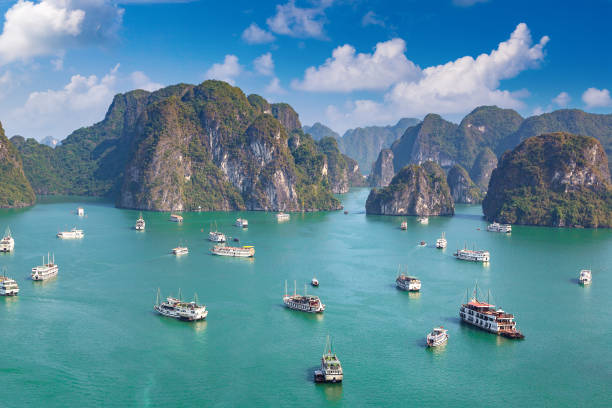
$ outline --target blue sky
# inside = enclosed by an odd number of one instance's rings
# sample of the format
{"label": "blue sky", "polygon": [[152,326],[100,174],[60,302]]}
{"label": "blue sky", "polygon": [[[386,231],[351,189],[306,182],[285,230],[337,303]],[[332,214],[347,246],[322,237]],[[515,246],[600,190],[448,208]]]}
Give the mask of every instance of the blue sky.
{"label": "blue sky", "polygon": [[422,117],[431,111],[456,122],[476,106],[490,104],[513,108],[526,116],[565,107],[575,107],[598,113],[612,112],[612,55],[609,51],[612,40],[612,0],[578,2],[503,0],[371,1],[364,0],[226,1],[201,0],[188,2],[133,0],[118,2],[103,0],[0,1],[3,17],[0,38],[0,118],[8,135],[19,134],[40,139],[48,134],[61,139],[75,129],[101,120],[114,94],[137,88],[152,90],[175,83],[199,83],[208,78],[225,79],[249,93],[259,93],[271,101],[286,101],[296,108],[304,124],[320,121],[340,132],[356,126],[393,123],[403,116]]}

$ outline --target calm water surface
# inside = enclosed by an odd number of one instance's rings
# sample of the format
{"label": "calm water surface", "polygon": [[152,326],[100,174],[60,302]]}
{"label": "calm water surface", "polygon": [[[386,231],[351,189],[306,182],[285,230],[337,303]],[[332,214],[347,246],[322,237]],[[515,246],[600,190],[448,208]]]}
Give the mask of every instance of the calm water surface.
{"label": "calm water surface", "polygon": [[[455,217],[432,217],[426,227],[408,216],[408,231],[399,230],[399,217],[366,216],[363,209],[368,189],[357,189],[341,197],[348,213],[292,214],[290,222],[278,223],[272,213],[187,213],[183,225],[168,222],[168,213],[144,213],[148,229],[142,233],[132,229],[139,212],[113,208],[111,204],[82,198],[45,200],[29,210],[0,210],[0,233],[9,224],[17,243],[15,253],[0,256],[0,263],[19,284],[22,292],[18,298],[0,298],[1,406],[87,407],[91,406],[407,406],[609,406],[612,381],[612,231],[515,227],[511,235],[488,233],[479,206],[458,206]],[[462,325],[458,319],[458,308],[477,280],[484,293],[490,288],[492,302],[515,314],[525,341],[511,341]],[[208,321],[192,324],[161,317],[152,312],[157,287],[166,295],[181,293],[188,299],[195,293],[209,309]],[[299,293],[315,274],[322,286],[307,291],[319,295],[327,306],[325,315],[314,316],[284,309],[281,299],[285,280],[298,282]],[[254,260],[209,256],[208,228],[214,220],[225,233],[257,248]],[[346,372],[342,385],[318,385],[311,382],[329,333]],[[47,251],[53,252],[61,270],[57,279],[41,283],[29,280],[29,269],[40,264]],[[394,289],[398,264],[404,264],[424,282],[421,294],[413,295]],[[451,252],[465,244],[491,250],[490,266],[456,261]],[[450,341],[445,347],[428,351],[423,338],[437,324],[449,329]],[[86,230],[81,241],[60,241],[55,234],[74,225]],[[585,288],[576,283],[580,268],[593,268],[593,286]],[[191,253],[179,259],[168,252],[180,243],[188,245]],[[450,246],[442,252],[432,245],[444,230]],[[231,225],[239,215],[249,218],[250,228],[243,231]],[[76,217],[75,209],[84,205],[87,217]],[[416,247],[424,239],[428,247]]]}

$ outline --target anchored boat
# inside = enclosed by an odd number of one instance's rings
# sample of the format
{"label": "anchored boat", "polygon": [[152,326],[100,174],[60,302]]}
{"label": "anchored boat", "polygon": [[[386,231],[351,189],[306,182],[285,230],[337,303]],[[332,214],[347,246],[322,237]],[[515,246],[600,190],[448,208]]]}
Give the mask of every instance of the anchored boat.
{"label": "anchored boat", "polygon": [[277,221],[280,222],[286,221],[290,220],[290,214],[284,213],[285,212],[281,212],[277,214],[276,215]]}
{"label": "anchored boat", "polygon": [[221,256],[240,257],[253,257],[255,252],[254,246],[233,247],[224,245],[215,245],[211,250],[212,254]]}
{"label": "anchored boat", "polygon": [[[521,339],[525,336],[517,329],[514,315],[508,313],[492,304],[478,300],[478,286],[476,285],[471,299],[460,307],[459,315],[463,322],[467,323],[489,332],[512,339]],[[466,294],[466,302],[467,300],[467,292]]]}
{"label": "anchored boat", "polygon": [[6,269],[4,266],[2,273],[3,276],[0,276],[0,296],[17,296],[19,292],[19,287],[17,283],[14,279],[7,277]]}
{"label": "anchored boat", "polygon": [[442,236],[436,240],[436,248],[441,249],[443,249],[447,247],[447,241],[445,238],[445,232],[442,232]]}
{"label": "anchored boat", "polygon": [[248,228],[248,220],[246,219],[238,218],[235,223],[234,225],[237,227],[244,228]]}
{"label": "anchored boat", "polygon": [[428,333],[426,339],[428,347],[436,347],[445,344],[448,340],[449,336],[448,335],[447,330],[440,326],[433,329],[432,333]]}
{"label": "anchored boat", "polygon": [[487,227],[487,231],[492,232],[512,233],[512,226],[509,224],[500,224],[496,222],[492,222],[494,223],[488,225]]}
{"label": "anchored boat", "polygon": [[319,286],[319,282],[317,278],[315,277],[313,277],[311,281],[311,285],[314,287],[318,287]]}
{"label": "anchored boat", "polygon": [[165,301],[160,303],[159,300],[160,292],[158,288],[156,303],[154,306],[154,310],[160,314],[165,316],[174,318],[185,321],[194,321],[203,320],[207,317],[208,311],[205,305],[199,305],[197,302],[197,294],[194,295],[194,301],[190,302],[182,302],[179,289],[179,298],[167,297]]}
{"label": "anchored boat", "polygon": [[52,260],[49,254],[48,255],[46,263],[43,255],[43,265],[32,268],[31,279],[35,281],[41,281],[49,279],[57,276],[59,268],[54,262],[54,254]]}
{"label": "anchored boat", "polygon": [[68,231],[59,232],[57,235],[58,238],[63,239],[80,239],[84,237],[84,233],[83,230],[76,229],[76,227]]}
{"label": "anchored boat", "polygon": [[456,251],[454,255],[457,259],[462,260],[477,262],[488,263],[490,259],[490,255],[489,251],[481,250],[470,250],[465,248]]}
{"label": "anchored boat", "polygon": [[318,296],[308,295],[306,294],[306,284],[304,288],[305,290],[305,295],[297,294],[296,288],[296,284],[294,281],[294,295],[288,295],[287,290],[287,281],[285,281],[285,293],[283,297],[283,301],[286,306],[291,309],[309,313],[322,313],[325,309],[325,305],[321,301]]}
{"label": "anchored boat", "polygon": [[15,244],[14,239],[12,236],[11,231],[9,227],[7,227],[4,236],[0,242],[0,252],[10,252],[14,250],[14,246]]}
{"label": "anchored boat", "polygon": [[403,230],[407,230],[407,223],[406,221],[402,221],[400,225],[400,229]]}
{"label": "anchored boat", "polygon": [[78,207],[77,210],[77,215],[79,216],[83,216],[85,215],[84,208],[80,207]]}
{"label": "anchored boat", "polygon": [[140,213],[135,225],[135,229],[138,231],[144,231],[145,229],[146,224],[144,219],[143,218],[142,213]]}
{"label": "anchored boat", "polygon": [[[396,285],[398,289],[405,291],[416,292],[420,291],[421,287],[421,281],[415,277],[409,276],[403,273],[400,265],[398,272],[398,276],[396,279]],[[406,273],[407,271],[407,265],[406,267]]]}
{"label": "anchored boat", "polygon": [[591,270],[589,270],[583,269],[585,270],[581,270],[579,276],[579,280],[580,284],[585,285],[590,285],[592,282],[592,274]]}
{"label": "anchored boat", "polygon": [[172,253],[175,255],[181,255],[188,254],[188,249],[189,248],[180,246],[172,249]]}
{"label": "anchored boat", "polygon": [[226,237],[224,233],[219,232],[217,226],[216,222],[215,221],[215,226],[214,231],[211,224],[211,226],[208,238],[208,240],[213,242],[222,243],[226,242]]}
{"label": "anchored boat", "polygon": [[315,382],[328,382],[335,383],[343,381],[343,370],[340,361],[335,353],[332,349],[332,345],[328,335],[327,337],[325,349],[321,359],[321,365],[320,369],[314,372],[314,378]]}
{"label": "anchored boat", "polygon": [[428,224],[429,220],[427,216],[425,216],[417,218],[417,222],[418,222],[423,225]]}
{"label": "anchored boat", "polygon": [[183,217],[179,215],[175,214],[171,214],[169,220],[173,222],[182,223],[183,221]]}

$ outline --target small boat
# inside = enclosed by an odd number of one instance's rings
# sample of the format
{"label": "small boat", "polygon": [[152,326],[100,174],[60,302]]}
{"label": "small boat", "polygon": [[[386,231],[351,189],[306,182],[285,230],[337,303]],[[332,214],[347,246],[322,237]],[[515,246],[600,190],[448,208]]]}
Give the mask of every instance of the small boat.
{"label": "small boat", "polygon": [[427,245],[425,241],[420,241],[419,246],[424,247]]}
{"label": "small boat", "polygon": [[183,217],[179,215],[175,214],[171,214],[169,220],[173,222],[182,223],[183,221]]}
{"label": "small boat", "polygon": [[318,287],[319,285],[319,281],[315,278],[317,277],[313,277],[311,281],[311,285],[314,287]]}
{"label": "small boat", "polygon": [[238,218],[235,223],[234,225],[237,227],[244,228],[248,228],[248,220],[246,219]]}
{"label": "small boat", "polygon": [[160,293],[158,288],[156,303],[154,306],[155,311],[162,315],[184,321],[197,321],[206,319],[208,312],[205,305],[199,305],[197,302],[197,293],[194,297],[194,301],[190,302],[183,302],[180,298],[180,289],[179,292],[179,299],[167,296],[166,301],[159,303],[159,297]]}
{"label": "small boat", "polygon": [[239,238],[233,238],[234,243],[235,242],[239,242]]}
{"label": "small boat", "polygon": [[54,277],[58,275],[59,268],[54,262],[54,254],[52,261],[49,253],[48,255],[46,263],[43,255],[43,265],[32,268],[31,275],[31,279],[35,281],[41,281],[49,279]]}
{"label": "small boat", "polygon": [[85,215],[84,210],[84,208],[80,207],[78,207],[77,210],[77,215],[79,216],[83,216]]}
{"label": "small boat", "polygon": [[591,270],[587,270],[585,269],[580,271],[579,277],[579,281],[581,285],[590,285],[592,282],[592,274]]}
{"label": "small boat", "polygon": [[490,259],[490,255],[489,251],[481,250],[469,250],[465,248],[456,251],[454,255],[457,259],[461,260],[465,260],[469,261],[476,262],[488,263]]}
{"label": "small boat", "polygon": [[407,223],[406,221],[402,221],[400,225],[400,229],[403,230],[407,230]]}
{"label": "small boat", "polygon": [[324,353],[321,359],[321,365],[320,369],[314,372],[314,378],[315,382],[326,382],[335,383],[342,382],[343,378],[343,370],[340,361],[335,352],[332,351],[332,346],[328,335],[324,352]]}
{"label": "small boat", "polygon": [[10,252],[14,250],[14,248],[15,242],[13,237],[12,236],[11,231],[9,227],[7,227],[4,236],[0,242],[0,252]]}
{"label": "small boat", "polygon": [[492,222],[494,223],[488,225],[487,227],[487,231],[492,232],[512,233],[512,226],[509,224],[500,224],[496,222]]}
{"label": "small boat", "polygon": [[417,218],[417,222],[418,222],[423,225],[428,224],[429,220],[427,216],[425,216]]}
{"label": "small boat", "polygon": [[441,249],[443,249],[447,247],[447,241],[445,238],[445,234],[446,233],[442,232],[442,236],[436,240],[436,248]]}
{"label": "small boat", "polygon": [[180,246],[172,249],[172,253],[175,255],[181,255],[188,254],[188,249],[189,248]]}
{"label": "small boat", "polygon": [[68,231],[59,232],[57,235],[58,238],[63,239],[80,239],[84,237],[84,233],[83,230],[79,230],[75,227]]}
{"label": "small boat", "polygon": [[449,336],[448,335],[447,330],[440,326],[441,327],[434,328],[432,332],[427,334],[426,338],[428,347],[436,347],[445,344],[448,340]]}
{"label": "small boat", "polygon": [[290,214],[284,213],[285,212],[281,212],[277,214],[276,215],[277,221],[280,222],[289,221],[290,219]]}
{"label": "small boat", "polygon": [[285,293],[283,297],[283,301],[286,306],[290,309],[309,313],[322,313],[325,309],[325,305],[321,301],[318,296],[308,295],[306,293],[306,285],[304,286],[305,291],[304,295],[297,294],[296,288],[294,288],[294,295],[287,295],[287,281],[285,281]]}
{"label": "small boat", "polygon": [[7,277],[6,268],[3,268],[2,275],[4,276],[0,276],[0,296],[17,296],[19,292],[19,287],[17,283],[14,279]]}
{"label": "small boat", "polygon": [[239,257],[253,257],[255,252],[254,246],[233,247],[219,244],[214,246],[211,250],[212,254],[220,256]]}
{"label": "small boat", "polygon": [[[396,279],[396,287],[401,290],[406,291],[412,292],[416,292],[420,291],[421,287],[421,282],[418,278],[410,276],[402,272],[401,264],[398,271],[398,275]],[[406,271],[407,273],[407,266]]]}
{"label": "small boat", "polygon": [[146,223],[142,216],[142,213],[140,213],[139,217],[136,222],[135,227],[135,228],[137,231],[141,231],[145,230]]}
{"label": "small boat", "polygon": [[213,232],[212,225],[211,226],[208,238],[209,241],[220,243],[226,242],[226,235],[218,231],[217,226],[215,221],[215,227]]}
{"label": "small boat", "polygon": [[348,211],[344,211],[344,214],[347,215],[348,213]]}

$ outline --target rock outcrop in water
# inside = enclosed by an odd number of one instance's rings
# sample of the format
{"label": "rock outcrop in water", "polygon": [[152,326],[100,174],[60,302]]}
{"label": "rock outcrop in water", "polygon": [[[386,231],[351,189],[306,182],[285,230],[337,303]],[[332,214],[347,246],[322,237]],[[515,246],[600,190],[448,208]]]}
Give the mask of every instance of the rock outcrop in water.
{"label": "rock outcrop in water", "polygon": [[387,187],[395,174],[394,165],[393,163],[394,155],[391,149],[383,149],[380,153],[372,168],[372,170],[368,178],[369,185],[373,187]]}
{"label": "rock outcrop in water", "polygon": [[366,201],[366,214],[394,215],[417,215],[421,216],[440,215],[454,215],[454,203],[443,171],[436,163],[428,162],[419,165],[407,165],[395,176],[387,187],[372,190]]}
{"label": "rock outcrop in water", "polygon": [[489,147],[483,149],[476,158],[473,166],[471,170],[471,177],[475,184],[479,187],[482,192],[486,192],[488,188],[488,184],[493,170],[497,167],[498,161],[497,157]]}
{"label": "rock outcrop in water", "polygon": [[488,193],[483,202],[483,210],[487,220],[516,224],[568,227],[612,227],[612,188],[607,156],[600,142],[596,138],[573,135],[566,133],[552,133],[528,138],[513,150],[503,155],[497,169],[492,172]]}
{"label": "rock outcrop in water", "polygon": [[326,158],[325,169],[333,193],[338,194],[343,194],[348,192],[350,187],[363,185],[363,177],[359,169],[357,162],[340,153],[336,139],[329,137],[325,137],[316,143]]}
{"label": "rock outcrop in water", "polygon": [[455,203],[477,204],[482,201],[481,191],[474,183],[465,169],[459,165],[454,165],[449,171],[447,175],[447,182],[449,186],[451,194]]}
{"label": "rock outcrop in water", "polygon": [[33,205],[36,199],[34,192],[24,173],[22,166],[22,162],[18,151],[12,144],[5,135],[2,125],[0,123],[0,208],[19,208]]}

